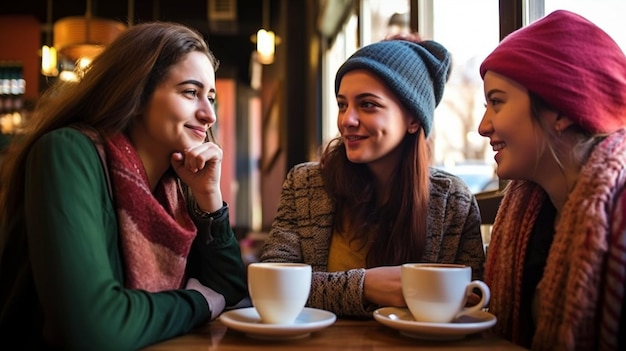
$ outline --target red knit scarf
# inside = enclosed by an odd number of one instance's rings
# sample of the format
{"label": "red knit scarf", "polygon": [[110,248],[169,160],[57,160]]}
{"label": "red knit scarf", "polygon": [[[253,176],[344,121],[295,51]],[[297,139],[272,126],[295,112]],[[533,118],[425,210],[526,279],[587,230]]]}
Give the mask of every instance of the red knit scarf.
{"label": "red knit scarf", "polygon": [[[575,187],[570,194],[561,212],[543,276],[538,285],[539,303],[536,331],[532,343],[532,350],[579,350],[616,349],[620,314],[624,295],[626,252],[626,226],[623,222],[623,209],[619,204],[626,201],[622,192],[625,183],[626,157],[626,130],[620,130],[610,135],[595,148],[580,173]],[[486,266],[485,278],[491,289],[492,296],[489,309],[499,318],[494,331],[520,344],[525,336],[520,334],[520,295],[523,269],[528,241],[538,213],[546,195],[538,185],[524,181],[513,181],[503,199],[493,229]]]}
{"label": "red knit scarf", "polygon": [[187,256],[196,233],[196,228],[188,213],[186,204],[173,173],[169,171],[163,175],[153,194],[150,189],[147,175],[137,152],[124,134],[117,136],[105,141],[105,146],[113,191],[114,200],[117,210],[120,240],[125,266],[125,287],[142,289],[153,292],[181,287],[185,269]]}

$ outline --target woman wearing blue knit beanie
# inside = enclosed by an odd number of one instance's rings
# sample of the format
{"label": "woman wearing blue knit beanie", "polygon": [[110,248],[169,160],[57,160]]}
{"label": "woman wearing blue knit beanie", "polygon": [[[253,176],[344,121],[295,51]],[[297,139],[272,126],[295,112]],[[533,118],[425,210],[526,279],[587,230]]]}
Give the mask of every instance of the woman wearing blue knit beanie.
{"label": "woman wearing blue knit beanie", "polygon": [[304,262],[312,265],[314,273],[307,306],[331,311],[341,316],[371,317],[374,310],[381,306],[406,307],[401,289],[400,264],[411,262],[459,263],[471,266],[474,280],[482,278],[485,257],[480,230],[480,215],[474,196],[459,178],[431,167],[428,137],[432,129],[434,110],[441,100],[450,70],[450,55],[443,46],[433,41],[422,41],[416,37],[392,38],[363,47],[353,54],[337,71],[335,88],[339,111],[336,123],[341,134],[326,146],[319,161],[296,165],[289,173],[284,183],[277,214],[268,239],[261,252],[261,261],[276,262]]}
{"label": "woman wearing blue knit beanie", "polygon": [[499,320],[493,331],[517,344],[536,350],[626,350],[626,293],[626,83],[626,56],[612,38],[596,25],[575,13],[560,9],[507,36],[480,66],[487,108],[479,127],[480,134],[488,138],[494,150],[498,177],[510,180],[494,222],[484,278],[491,288],[490,310]]}

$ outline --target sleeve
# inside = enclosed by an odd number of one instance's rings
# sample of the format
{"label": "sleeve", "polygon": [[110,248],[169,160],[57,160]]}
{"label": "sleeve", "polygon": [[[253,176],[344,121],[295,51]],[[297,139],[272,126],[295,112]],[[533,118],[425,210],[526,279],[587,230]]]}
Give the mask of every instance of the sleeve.
{"label": "sleeve", "polygon": [[[332,223],[332,214],[325,210],[316,208],[322,201],[316,201],[317,197],[323,192],[323,185],[318,182],[318,178],[310,174],[314,169],[301,166],[296,166],[287,176],[282,188],[277,214],[275,218],[269,235],[261,251],[260,262],[294,262],[311,264],[313,271],[312,283],[307,306],[330,311],[340,316],[371,317],[372,309],[366,309],[363,302],[363,286],[365,274],[365,269],[356,269],[340,272],[326,272],[329,245],[326,235],[320,233],[329,228],[320,229],[324,223]],[[312,252],[311,257],[305,258],[303,254],[303,247],[307,248],[306,252]]]}
{"label": "sleeve", "polygon": [[466,185],[453,178],[453,186],[447,202],[446,214],[448,226],[444,236],[454,241],[459,240],[456,244],[450,246],[456,246],[454,262],[472,267],[472,279],[477,279],[482,280],[484,275],[485,254],[480,227],[481,223],[480,211],[475,197]]}
{"label": "sleeve", "polygon": [[223,207],[214,213],[214,216],[206,216],[198,215],[196,210],[189,211],[198,229],[198,233],[192,244],[187,263],[187,277],[198,279],[201,283],[223,295],[226,301],[226,306],[234,306],[247,296],[246,272],[242,258],[239,244],[230,225],[228,206],[225,202]]}
{"label": "sleeve", "polygon": [[45,321],[43,333],[50,342],[64,349],[105,349],[126,350],[136,349],[186,332],[200,323],[208,321],[210,313],[205,300],[199,292],[181,289],[154,293],[123,288],[122,259],[117,244],[117,224],[100,159],[92,142],[81,133],[72,129],[62,129],[43,136],[33,146],[27,157],[25,186],[24,191],[28,246],[34,281]]}
{"label": "sleeve", "polygon": [[480,226],[481,224],[480,213],[475,196],[469,193],[470,201],[469,211],[467,214],[461,234],[457,259],[458,262],[472,267],[472,279],[482,280],[484,276],[485,253]]}
{"label": "sleeve", "polygon": [[366,305],[363,299],[363,292],[365,273],[365,269],[354,269],[346,271],[332,272],[319,271],[313,273],[311,290],[307,304],[310,307],[327,310],[332,312],[340,316],[361,317],[371,318],[373,310],[378,307],[370,304]]}

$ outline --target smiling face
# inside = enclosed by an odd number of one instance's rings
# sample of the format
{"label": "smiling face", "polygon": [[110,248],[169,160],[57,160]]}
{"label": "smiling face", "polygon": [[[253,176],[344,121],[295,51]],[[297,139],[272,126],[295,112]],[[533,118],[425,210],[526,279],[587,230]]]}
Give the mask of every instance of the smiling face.
{"label": "smiling face", "polygon": [[487,103],[485,112],[478,129],[481,135],[488,138],[496,154],[494,158],[498,165],[497,173],[500,178],[509,179],[520,179],[537,180],[538,175],[547,163],[547,159],[544,145],[545,137],[540,127],[533,119],[531,112],[530,97],[527,89],[513,81],[489,70],[484,77],[484,92]]}
{"label": "smiling face", "polygon": [[171,68],[164,78],[157,86],[138,121],[133,126],[131,133],[131,140],[142,156],[148,153],[167,160],[173,152],[179,152],[201,144],[205,141],[208,128],[214,124],[216,120],[214,108],[215,94],[215,75],[214,68],[206,54],[199,52],[190,52],[178,63]]}
{"label": "smiling face", "polygon": [[337,96],[338,114],[337,124],[345,145],[348,159],[355,163],[366,163],[371,167],[385,167],[392,170],[399,161],[400,151],[398,147],[406,135],[409,128],[418,129],[418,123],[401,106],[400,102],[390,90],[373,74],[365,70],[354,70],[345,74],[342,78]]}

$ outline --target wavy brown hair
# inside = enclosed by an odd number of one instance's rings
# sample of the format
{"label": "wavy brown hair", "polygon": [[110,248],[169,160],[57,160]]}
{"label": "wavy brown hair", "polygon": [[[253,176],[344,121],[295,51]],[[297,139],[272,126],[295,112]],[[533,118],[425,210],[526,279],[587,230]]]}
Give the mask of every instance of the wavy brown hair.
{"label": "wavy brown hair", "polygon": [[376,206],[377,202],[373,175],[366,164],[353,163],[348,160],[342,136],[335,138],[327,145],[322,154],[320,162],[322,175],[326,189],[335,202],[336,208],[333,227],[339,233],[345,233],[350,228],[349,240],[362,243],[372,242],[366,261],[367,267],[398,264],[418,261],[424,252],[426,240],[429,197],[429,180],[430,148],[422,128],[418,132],[414,134],[407,133],[400,145],[402,162],[397,165],[392,178],[398,180],[388,185],[391,186],[389,200],[381,206]]}
{"label": "wavy brown hair", "polygon": [[0,174],[0,221],[4,227],[8,221],[16,219],[23,211],[23,194],[26,158],[33,144],[43,135],[53,130],[76,123],[86,124],[96,129],[105,137],[124,132],[141,112],[157,86],[164,78],[173,65],[177,64],[190,52],[201,52],[207,54],[216,71],[219,63],[208,47],[202,36],[196,31],[181,24],[165,22],[148,22],[133,26],[125,31],[98,56],[93,61],[81,79],[77,82],[68,83],[60,82],[48,90],[40,99],[35,110],[22,135],[18,136],[10,146]]}
{"label": "wavy brown hair", "polygon": [[[345,233],[348,228],[347,240],[364,245],[371,243],[366,259],[366,268],[389,265],[397,265],[408,262],[418,262],[425,251],[430,197],[430,184],[431,146],[421,126],[416,134],[406,133],[402,142],[397,146],[401,151],[401,162],[395,166],[391,179],[395,180],[389,183],[389,199],[383,205],[377,205],[374,177],[366,164],[352,163],[347,157],[345,145],[341,136],[332,139],[323,150],[320,161],[322,175],[326,189],[335,203],[334,230],[338,233]],[[420,35],[416,32],[391,36],[383,40],[405,40],[418,43],[422,41]],[[378,77],[385,83],[385,77]]]}

